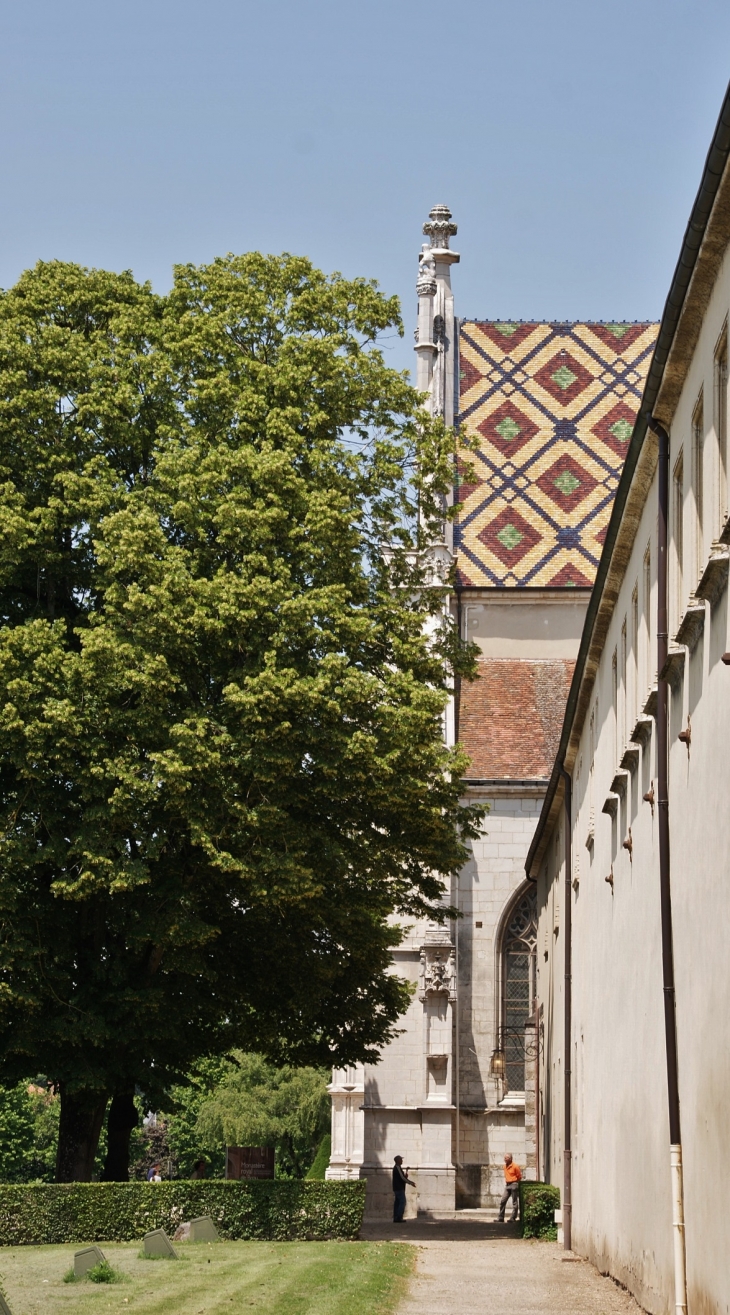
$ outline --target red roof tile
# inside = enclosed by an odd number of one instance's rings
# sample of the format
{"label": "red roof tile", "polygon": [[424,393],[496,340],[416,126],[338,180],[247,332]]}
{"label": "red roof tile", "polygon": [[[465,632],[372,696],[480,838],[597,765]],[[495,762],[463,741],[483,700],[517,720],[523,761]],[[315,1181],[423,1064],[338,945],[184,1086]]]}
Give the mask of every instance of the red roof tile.
{"label": "red roof tile", "polygon": [[506,659],[487,659],[479,663],[479,676],[474,682],[462,682],[459,715],[459,739],[472,760],[466,774],[467,779],[532,779],[549,777],[558,745],[574,662],[566,659],[533,661]]}

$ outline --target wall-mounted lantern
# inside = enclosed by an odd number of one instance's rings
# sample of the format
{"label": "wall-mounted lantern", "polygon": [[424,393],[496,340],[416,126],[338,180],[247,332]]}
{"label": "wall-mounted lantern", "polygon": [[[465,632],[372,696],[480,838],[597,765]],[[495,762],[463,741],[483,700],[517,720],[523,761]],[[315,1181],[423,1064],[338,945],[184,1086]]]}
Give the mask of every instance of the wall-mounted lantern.
{"label": "wall-mounted lantern", "polygon": [[500,1079],[504,1078],[506,1065],[506,1059],[504,1050],[500,1048],[496,1048],[492,1053],[490,1061],[490,1075]]}

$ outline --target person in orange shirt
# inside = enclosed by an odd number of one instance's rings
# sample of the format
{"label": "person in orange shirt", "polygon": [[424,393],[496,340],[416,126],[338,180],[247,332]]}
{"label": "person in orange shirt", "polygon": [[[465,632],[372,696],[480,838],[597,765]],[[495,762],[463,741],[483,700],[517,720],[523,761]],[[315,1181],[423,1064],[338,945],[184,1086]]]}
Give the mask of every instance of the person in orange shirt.
{"label": "person in orange shirt", "polygon": [[522,1177],[521,1171],[518,1165],[514,1163],[512,1155],[509,1153],[504,1156],[504,1164],[505,1188],[500,1203],[499,1222],[505,1223],[505,1209],[510,1196],[512,1197],[512,1211],[511,1222],[517,1221],[519,1201],[519,1194],[518,1187]]}

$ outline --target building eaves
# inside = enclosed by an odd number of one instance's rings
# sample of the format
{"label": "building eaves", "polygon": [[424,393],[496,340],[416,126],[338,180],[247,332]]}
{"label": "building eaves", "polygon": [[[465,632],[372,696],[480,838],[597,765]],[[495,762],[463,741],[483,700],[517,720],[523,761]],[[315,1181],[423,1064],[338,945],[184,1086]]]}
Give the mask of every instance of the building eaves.
{"label": "building eaves", "polygon": [[577,746],[599,660],[644,501],[656,466],[656,441],[647,428],[647,418],[654,413],[666,425],[670,424],[696,343],[712,287],[730,235],[730,84],[723,102],[666,301],[640,407],[616,495],[584,625],[577,661],[568,697],[558,750],[535,834],[524,866],[529,877],[536,878],[549,834],[563,798],[562,770],[570,767],[570,755]]}

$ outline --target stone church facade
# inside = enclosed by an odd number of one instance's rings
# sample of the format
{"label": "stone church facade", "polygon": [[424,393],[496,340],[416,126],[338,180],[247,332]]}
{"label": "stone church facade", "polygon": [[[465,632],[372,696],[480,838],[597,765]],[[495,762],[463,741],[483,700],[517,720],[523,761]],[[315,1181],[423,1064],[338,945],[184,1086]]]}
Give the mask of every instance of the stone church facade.
{"label": "stone church facade", "polygon": [[656,324],[542,323],[460,320],[456,314],[450,272],[459,259],[451,244],[457,229],[446,206],[435,206],[426,222],[418,270],[417,382],[433,412],[475,440],[467,482],[456,471],[454,496],[461,508],[436,549],[453,569],[454,586],[449,605],[462,634],[480,647],[479,678],[455,689],[445,734],[464,745],[471,760],[463,798],[489,805],[482,837],[471,845],[471,857],[446,897],[462,915],[446,928],[424,922],[409,924],[393,958],[393,970],[413,984],[413,997],[397,1038],[385,1049],[379,1063],[334,1071],[332,1083],[332,1152],[327,1177],[368,1179],[367,1213],[372,1217],[391,1211],[390,1175],[394,1156],[402,1153],[418,1188],[409,1194],[409,1213],[447,1214],[457,1209],[492,1208],[501,1190],[503,1153],[510,1150],[531,1178],[542,1176],[536,1083],[537,911],[535,888],[523,870],[549,781],[590,593],[656,337]]}

